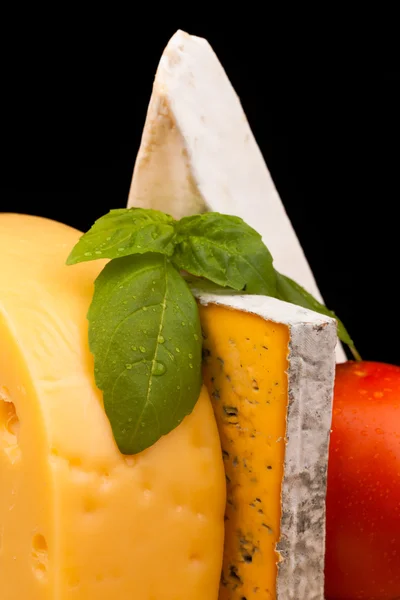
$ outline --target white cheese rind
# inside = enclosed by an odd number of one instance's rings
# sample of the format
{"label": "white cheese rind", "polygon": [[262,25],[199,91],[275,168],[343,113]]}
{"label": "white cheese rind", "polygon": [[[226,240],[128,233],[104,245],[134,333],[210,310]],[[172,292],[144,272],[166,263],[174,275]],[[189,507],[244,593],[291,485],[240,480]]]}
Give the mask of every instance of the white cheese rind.
{"label": "white cheese rind", "polygon": [[324,600],[324,573],[327,469],[335,367],[336,324],[334,320],[313,312],[272,298],[236,295],[231,296],[208,294],[197,289],[192,291],[202,304],[217,304],[257,314],[265,319],[286,324],[290,331],[290,347],[288,377],[289,400],[287,422],[287,437],[282,495],[281,539],[278,548],[282,558],[279,568],[277,586],[277,600]]}
{"label": "white cheese rind", "polygon": [[[318,299],[323,300],[298,239],[285,210],[237,95],[214,51],[205,39],[179,31],[170,40],[161,58],[156,75],[140,147],[136,161],[127,206],[151,207],[168,213],[177,218],[210,210],[241,217],[261,234],[273,257],[277,269],[295,280]],[[338,343],[337,359],[340,363],[346,359],[343,349]]]}

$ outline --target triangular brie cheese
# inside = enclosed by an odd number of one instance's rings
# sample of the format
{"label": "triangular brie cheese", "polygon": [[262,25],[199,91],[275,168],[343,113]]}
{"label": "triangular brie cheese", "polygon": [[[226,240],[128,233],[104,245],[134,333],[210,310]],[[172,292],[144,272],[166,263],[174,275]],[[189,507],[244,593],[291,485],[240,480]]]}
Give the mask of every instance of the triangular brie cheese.
{"label": "triangular brie cheese", "polygon": [[[286,212],[247,120],[239,99],[214,51],[205,39],[179,31],[170,40],[161,58],[156,75],[140,147],[136,162],[127,205],[161,210],[177,218],[210,210],[241,217],[261,234],[273,257],[276,269],[295,280],[322,302],[322,298],[304,253]],[[343,349],[338,343],[337,358],[340,363],[346,359]]]}

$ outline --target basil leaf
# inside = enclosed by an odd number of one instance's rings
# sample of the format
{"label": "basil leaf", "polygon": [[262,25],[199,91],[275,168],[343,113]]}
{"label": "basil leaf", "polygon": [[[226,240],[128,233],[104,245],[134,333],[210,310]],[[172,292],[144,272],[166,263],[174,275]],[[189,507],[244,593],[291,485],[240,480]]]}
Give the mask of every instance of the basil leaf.
{"label": "basil leaf", "polygon": [[190,275],[190,274],[183,275],[184,279],[194,295],[198,292],[204,293],[224,295],[231,295],[235,294],[242,295],[244,292],[235,291],[229,288],[222,287],[206,279]]}
{"label": "basil leaf", "polygon": [[276,278],[271,255],[264,244],[260,235],[240,218],[210,212],[181,219],[176,225],[176,248],[172,259],[177,268],[184,270],[195,276],[203,277],[219,285],[237,290],[244,290],[248,293],[256,294],[275,295],[276,291]]}
{"label": "basil leaf", "polygon": [[171,256],[174,251],[174,241],[175,231],[173,218],[159,211],[149,209],[134,208],[130,209],[115,209],[98,219],[87,233],[83,234],[67,259],[67,265],[104,258],[112,259],[134,254],[142,254],[148,252],[156,252]]}
{"label": "basil leaf", "polygon": [[183,278],[165,257],[158,254],[146,254],[116,259],[107,264],[96,280],[93,300],[88,314],[90,348],[94,356],[96,384],[103,391],[105,410],[110,421],[115,439],[121,452],[125,454],[134,454],[147,448],[176,427],[193,409],[199,396],[201,385],[201,331],[198,308],[195,300]]}
{"label": "basil leaf", "polygon": [[277,282],[278,298],[285,301],[301,306],[332,318],[336,319],[338,326],[338,336],[341,341],[349,346],[355,358],[359,356],[353,341],[341,320],[336,315],[336,314],[318,301],[314,297],[298,284],[288,277],[276,272],[277,278]]}

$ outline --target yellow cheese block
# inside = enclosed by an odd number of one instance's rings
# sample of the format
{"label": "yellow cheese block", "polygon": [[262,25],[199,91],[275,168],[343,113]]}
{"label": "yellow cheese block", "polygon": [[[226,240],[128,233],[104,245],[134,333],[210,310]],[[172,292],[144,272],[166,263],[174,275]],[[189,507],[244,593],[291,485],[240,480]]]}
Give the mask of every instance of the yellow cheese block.
{"label": "yellow cheese block", "polygon": [[77,231],[52,221],[19,215],[2,214],[0,221],[0,597],[7,600],[217,600],[220,580],[224,530],[225,480],[220,443],[210,400],[205,387],[192,414],[176,429],[146,451],[133,457],[123,457],[118,451],[102,405],[102,396],[94,384],[92,355],[88,351],[86,314],[93,292],[93,283],[102,265],[98,262],[69,267],[63,265],[79,235]]}

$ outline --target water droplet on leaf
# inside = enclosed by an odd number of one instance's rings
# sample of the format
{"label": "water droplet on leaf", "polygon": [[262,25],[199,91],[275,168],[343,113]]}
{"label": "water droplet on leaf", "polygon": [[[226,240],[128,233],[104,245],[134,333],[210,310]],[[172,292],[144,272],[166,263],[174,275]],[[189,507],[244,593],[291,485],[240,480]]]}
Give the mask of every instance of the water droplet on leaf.
{"label": "water droplet on leaf", "polygon": [[140,352],[144,353],[146,352],[146,348],[142,346],[139,347],[140,351]]}
{"label": "water droplet on leaf", "polygon": [[131,370],[132,368],[132,364],[128,363],[125,365],[125,366],[127,370]]}
{"label": "water droplet on leaf", "polygon": [[155,362],[154,362],[152,371],[153,375],[158,376],[159,376],[163,375],[166,371],[166,366],[162,363],[157,361]]}
{"label": "water droplet on leaf", "polygon": [[92,253],[90,252],[85,252],[84,255],[85,256],[90,257],[88,256],[92,256]]}
{"label": "water droplet on leaf", "polygon": [[158,337],[158,341],[161,345],[162,344],[165,342],[165,338],[161,335],[159,335]]}
{"label": "water droplet on leaf", "polygon": [[178,352],[179,354],[180,350],[178,347],[177,347],[175,348],[176,352]]}

